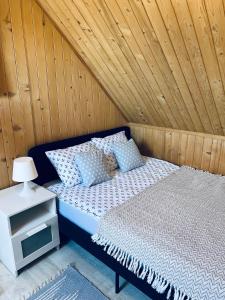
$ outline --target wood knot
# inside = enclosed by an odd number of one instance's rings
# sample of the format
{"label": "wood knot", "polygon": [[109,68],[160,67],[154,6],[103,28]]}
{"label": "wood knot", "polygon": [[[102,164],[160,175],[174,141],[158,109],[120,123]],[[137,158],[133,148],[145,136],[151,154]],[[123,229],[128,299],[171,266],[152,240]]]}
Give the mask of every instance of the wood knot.
{"label": "wood knot", "polygon": [[16,94],[17,93],[11,92],[9,90],[8,95],[10,97],[14,97]]}
{"label": "wood knot", "polygon": [[24,90],[25,92],[30,91],[30,85],[28,84],[26,84],[24,88]]}
{"label": "wood knot", "polygon": [[13,124],[13,129],[14,131],[18,131],[22,129],[19,125],[15,124],[14,126]]}

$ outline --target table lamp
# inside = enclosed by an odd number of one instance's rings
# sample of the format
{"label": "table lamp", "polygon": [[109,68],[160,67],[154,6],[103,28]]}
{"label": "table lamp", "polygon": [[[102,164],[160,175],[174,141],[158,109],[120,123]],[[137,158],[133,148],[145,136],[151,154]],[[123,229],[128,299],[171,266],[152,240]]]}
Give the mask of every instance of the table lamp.
{"label": "table lamp", "polygon": [[24,185],[22,191],[20,192],[20,196],[23,197],[28,197],[32,196],[33,193],[34,195],[34,191],[30,185],[29,181],[30,181],[38,177],[38,175],[33,159],[30,157],[19,157],[14,160],[13,167],[13,175],[12,177],[13,181],[18,182],[24,182]]}

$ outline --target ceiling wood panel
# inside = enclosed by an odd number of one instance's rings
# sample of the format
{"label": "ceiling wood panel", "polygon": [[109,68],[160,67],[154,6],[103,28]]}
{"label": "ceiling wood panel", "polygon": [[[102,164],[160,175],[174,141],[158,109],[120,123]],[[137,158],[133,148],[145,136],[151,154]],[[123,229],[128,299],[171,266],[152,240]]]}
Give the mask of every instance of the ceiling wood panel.
{"label": "ceiling wood panel", "polygon": [[77,52],[83,59],[96,77],[101,83],[118,106],[130,121],[187,130],[225,135],[225,46],[225,17],[223,0],[89,0],[78,1],[72,0],[37,0],[57,25]]}
{"label": "ceiling wood panel", "polygon": [[205,102],[205,106],[214,132],[220,134],[221,132],[221,125],[219,117],[213,96],[210,86],[203,60],[198,41],[195,29],[192,22],[192,18],[186,1],[172,0],[173,7],[175,11],[180,28],[187,51],[196,77],[203,100]]}

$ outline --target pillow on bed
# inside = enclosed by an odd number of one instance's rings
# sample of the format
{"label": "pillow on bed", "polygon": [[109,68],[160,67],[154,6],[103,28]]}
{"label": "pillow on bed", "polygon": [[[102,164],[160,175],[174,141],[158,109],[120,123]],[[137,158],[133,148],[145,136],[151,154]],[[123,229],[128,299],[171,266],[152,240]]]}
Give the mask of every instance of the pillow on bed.
{"label": "pillow on bed", "polygon": [[89,142],[88,142],[81,144],[70,147],[63,149],[59,149],[45,152],[47,156],[56,170],[61,180],[66,187],[71,187],[81,183],[82,179],[81,175],[77,167],[74,162],[75,162],[75,158],[78,153],[83,152],[91,151],[95,152],[99,152],[100,151]]}
{"label": "pillow on bed", "polygon": [[83,185],[87,187],[98,184],[111,179],[112,178],[108,173],[107,169],[106,160],[104,154],[100,152],[97,153],[93,152],[86,152],[84,153],[80,153],[76,155],[75,162],[77,165],[81,174],[82,180]]}
{"label": "pillow on bed", "polygon": [[141,154],[140,153],[138,148],[135,143],[133,139],[130,139],[130,140],[124,143],[114,143],[112,146],[113,150],[119,166],[122,172],[126,172],[133,169],[143,166],[145,162]]}
{"label": "pillow on bed", "polygon": [[113,143],[118,142],[127,142],[127,138],[125,134],[125,131],[122,131],[115,134],[107,136],[103,138],[93,138],[91,139],[91,143],[97,147],[99,149],[103,151],[106,157],[107,164],[109,168],[110,172],[111,171],[117,168],[118,166],[116,159],[113,153],[112,146]]}

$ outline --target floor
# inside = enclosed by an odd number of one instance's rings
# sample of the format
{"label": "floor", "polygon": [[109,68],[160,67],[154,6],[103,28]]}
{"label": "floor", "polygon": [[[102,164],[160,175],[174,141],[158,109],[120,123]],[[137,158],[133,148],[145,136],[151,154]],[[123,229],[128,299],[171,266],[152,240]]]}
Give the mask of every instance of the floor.
{"label": "floor", "polygon": [[75,243],[71,241],[59,250],[54,250],[28,267],[15,279],[8,270],[0,263],[0,300],[18,300],[26,298],[30,292],[31,292],[45,281],[55,276],[58,271],[64,268],[69,264],[74,263],[77,269],[106,295],[109,299],[122,300],[148,300],[150,299],[133,286],[130,284],[125,284],[123,290],[118,294],[114,294],[114,273],[107,267]]}

